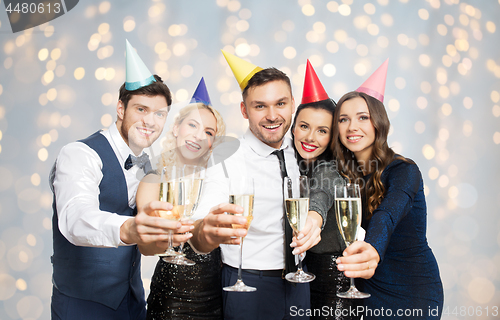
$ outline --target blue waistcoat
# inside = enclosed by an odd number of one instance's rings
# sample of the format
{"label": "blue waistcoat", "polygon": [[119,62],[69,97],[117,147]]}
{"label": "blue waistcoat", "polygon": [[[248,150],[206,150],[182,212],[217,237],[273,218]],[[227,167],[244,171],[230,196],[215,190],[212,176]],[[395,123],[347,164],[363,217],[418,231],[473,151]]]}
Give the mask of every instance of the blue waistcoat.
{"label": "blue waistcoat", "polygon": [[[56,204],[56,199],[54,195],[52,227],[53,231],[53,247],[54,253],[51,259],[53,266],[53,283],[58,290],[67,296],[101,303],[116,310],[129,289],[139,300],[144,299],[144,291],[141,278],[140,267],[141,255],[136,245],[130,246],[121,246],[117,248],[101,248],[77,246],[70,243],[59,231]],[[92,148],[100,157],[103,165],[102,170],[103,177],[99,186],[99,210],[116,213],[121,215],[134,216],[134,210],[128,206],[128,192],[124,173],[116,156],[107,139],[101,133],[97,132],[87,138],[80,141]]]}

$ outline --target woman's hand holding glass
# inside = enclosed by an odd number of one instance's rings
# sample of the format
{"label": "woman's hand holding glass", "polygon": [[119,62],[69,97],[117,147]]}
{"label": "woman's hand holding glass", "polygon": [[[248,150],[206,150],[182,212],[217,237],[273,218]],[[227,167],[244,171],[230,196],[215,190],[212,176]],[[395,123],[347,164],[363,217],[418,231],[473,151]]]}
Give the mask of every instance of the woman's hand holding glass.
{"label": "woman's hand holding glass", "polygon": [[[162,169],[161,177],[160,181],[159,200],[170,203],[172,206],[172,210],[158,210],[159,216],[167,220],[180,221],[180,218],[183,216],[185,208],[184,199],[185,188],[182,180],[183,176],[183,167],[169,166]],[[169,229],[169,242],[168,249],[163,254],[156,254],[159,256],[177,256],[178,254],[173,248],[173,231]]]}
{"label": "woman's hand holding glass", "polygon": [[[181,193],[179,196],[178,202],[182,208],[180,211],[180,220],[184,223],[190,220],[196,209],[198,204],[202,189],[204,177],[204,168],[202,167],[190,165],[184,165],[182,168],[182,176],[180,180],[181,188]],[[195,265],[195,262],[184,257],[183,248],[184,243],[181,243],[178,254],[179,255],[162,259],[167,262],[179,265],[189,265],[187,266]]]}
{"label": "woman's hand holding glass", "polygon": [[304,253],[312,247],[319,243],[321,240],[321,228],[323,219],[320,214],[315,211],[309,211],[307,217],[306,222],[303,228],[299,233],[294,235],[291,246],[294,249],[292,253],[295,255]]}
{"label": "woman's hand holding glass", "polygon": [[370,279],[374,274],[380,260],[379,254],[373,246],[363,241],[356,241],[344,250],[343,256],[338,258],[336,262],[338,270],[343,271],[347,277],[354,278]]}
{"label": "woman's hand holding glass", "polygon": [[[290,225],[292,228],[296,237],[304,228],[308,219],[309,205],[309,182],[307,176],[301,176],[297,179],[293,179],[288,177],[284,177],[283,184],[284,188],[283,188],[285,203],[286,214]],[[316,278],[312,273],[304,272],[302,268],[302,254],[299,254],[299,261],[298,270],[294,273],[289,273],[285,276],[286,280],[296,283],[304,283],[312,281]]]}
{"label": "woman's hand holding glass", "polygon": [[173,220],[168,220],[161,217],[159,213],[172,210],[172,206],[170,203],[156,200],[150,202],[142,208],[138,210],[138,213],[133,220],[135,227],[138,240],[133,242],[142,245],[146,245],[155,242],[158,248],[166,249],[167,247],[169,235],[167,234],[171,231],[173,235],[172,240],[174,246],[178,246],[181,242],[185,242],[193,236],[190,232],[194,227],[192,221],[181,222]]}
{"label": "woman's hand holding glass", "polygon": [[[360,246],[355,243],[359,228],[360,228],[362,216],[362,206],[360,189],[358,184],[348,184],[345,186],[335,186],[335,209],[338,228],[348,248],[352,245]],[[337,293],[337,296],[343,298],[356,299],[369,298],[370,294],[359,291],[355,285],[354,279],[352,276],[350,282],[351,283],[350,288],[347,292]],[[367,264],[365,269],[369,270],[371,266]],[[355,251],[355,248],[350,250]]]}

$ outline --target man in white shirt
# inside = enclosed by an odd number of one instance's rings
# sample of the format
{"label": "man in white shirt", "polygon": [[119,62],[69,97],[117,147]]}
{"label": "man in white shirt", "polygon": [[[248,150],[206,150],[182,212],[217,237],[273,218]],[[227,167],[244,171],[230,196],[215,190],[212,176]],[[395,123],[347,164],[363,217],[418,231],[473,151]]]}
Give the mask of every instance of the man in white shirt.
{"label": "man in white shirt", "polygon": [[[238,237],[245,236],[243,249],[242,276],[245,284],[257,288],[257,292],[246,293],[230,292],[223,293],[225,319],[290,319],[290,307],[309,308],[309,284],[294,285],[283,279],[285,271],[285,248],[295,247],[292,253],[299,254],[319,242],[322,219],[319,215],[310,214],[304,229],[294,240],[292,244],[285,242],[284,227],[287,222],[284,218],[282,179],[279,160],[275,153],[277,149],[283,151],[287,172],[290,177],[296,177],[300,174],[290,139],[284,137],[290,126],[295,107],[289,78],[282,72],[274,68],[268,68],[255,73],[243,88],[243,101],[240,106],[243,117],[249,120],[249,129],[240,140],[240,146],[234,154],[208,170],[198,210],[193,218],[197,219],[191,242],[196,249],[202,252],[208,252],[221,245],[223,264],[223,287],[236,283],[239,258]],[[223,214],[243,212],[241,207],[227,203],[229,196],[228,180],[236,181],[243,176],[254,178],[255,190],[253,219],[248,232],[244,229],[232,229],[230,224],[246,224],[246,218]],[[225,149],[224,144],[214,150],[213,159],[224,159]]]}
{"label": "man in white shirt", "polygon": [[[145,300],[140,271],[140,255],[136,244],[146,244],[156,242],[158,246],[166,249],[169,229],[179,233],[189,231],[189,226],[181,227],[180,223],[147,215],[155,209],[171,210],[171,204],[156,201],[143,208],[139,208],[135,215],[135,196],[142,172],[151,166],[143,149],[149,147],[161,134],[172,101],[170,91],[158,76],[151,75],[150,79],[135,90],[126,90],[126,84],[121,86],[117,108],[117,121],[106,131],[97,132],[85,139],[71,143],[62,148],[51,173],[54,195],[53,236],[54,254],[51,258],[53,265],[52,319],[146,319]],[[174,238],[177,242],[186,241],[189,236],[179,234]]]}

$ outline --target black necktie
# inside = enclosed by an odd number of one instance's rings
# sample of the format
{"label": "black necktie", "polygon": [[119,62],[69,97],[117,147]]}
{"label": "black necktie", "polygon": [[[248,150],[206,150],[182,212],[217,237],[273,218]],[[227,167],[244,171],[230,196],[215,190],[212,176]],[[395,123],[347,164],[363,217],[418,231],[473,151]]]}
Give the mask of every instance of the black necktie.
{"label": "black necktie", "polygon": [[[288,222],[284,201],[283,198],[283,203],[284,217],[283,215],[284,222],[284,226],[285,240],[284,244],[285,258],[285,273],[287,274],[291,272],[295,271],[295,258],[293,254],[292,255],[293,248],[290,247],[290,243],[292,242],[293,232],[291,227]],[[278,157],[279,162],[282,181],[282,188],[286,188],[283,185],[283,179],[288,176],[285,163],[284,154],[283,150],[277,150],[271,153]]]}
{"label": "black necktie", "polygon": [[144,170],[145,174],[146,173],[151,170],[151,163],[150,163],[148,154],[144,153],[140,156],[138,157],[134,157],[136,156],[130,154],[126,160],[124,166],[124,167],[127,171],[135,165]]}

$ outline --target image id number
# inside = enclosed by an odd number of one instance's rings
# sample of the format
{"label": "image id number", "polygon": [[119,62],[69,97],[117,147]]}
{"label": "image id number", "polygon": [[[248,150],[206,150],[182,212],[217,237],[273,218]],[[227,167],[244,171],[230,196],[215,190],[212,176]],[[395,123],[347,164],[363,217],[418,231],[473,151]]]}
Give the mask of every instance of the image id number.
{"label": "image id number", "polygon": [[464,306],[451,308],[449,306],[445,306],[442,315],[465,316],[498,316],[499,314],[498,306],[484,306],[486,307],[480,306],[475,307],[473,306],[467,306],[469,307]]}
{"label": "image id number", "polygon": [[58,14],[61,10],[61,3],[56,3],[52,4],[49,2],[46,3],[17,3],[12,9],[12,2],[7,6],[6,10],[10,15],[12,12],[23,13],[54,13]]}

